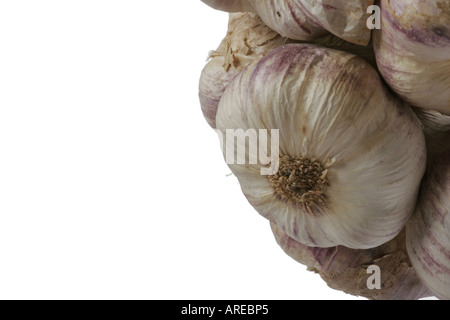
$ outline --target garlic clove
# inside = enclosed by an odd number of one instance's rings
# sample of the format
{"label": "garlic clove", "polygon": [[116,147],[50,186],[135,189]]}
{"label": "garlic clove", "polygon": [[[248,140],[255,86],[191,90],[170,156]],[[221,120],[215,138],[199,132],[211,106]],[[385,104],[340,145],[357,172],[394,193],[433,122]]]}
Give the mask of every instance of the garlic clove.
{"label": "garlic clove", "polygon": [[237,72],[234,70],[228,72],[224,69],[225,59],[223,56],[217,56],[210,60],[203,70],[201,74],[199,85],[199,97],[201,109],[204,117],[208,123],[212,128],[216,128],[216,123],[215,119],[220,99],[226,87],[235,75]]}
{"label": "garlic clove", "polygon": [[203,115],[211,127],[215,128],[215,118],[220,99],[226,87],[231,80],[252,61],[261,57],[271,49],[286,43],[288,39],[281,37],[279,34],[267,27],[257,15],[252,13],[230,13],[227,34],[217,49],[210,53],[210,60],[202,71],[199,84],[199,97]]}
{"label": "garlic clove", "polygon": [[431,157],[438,154],[450,151],[450,116],[446,115],[434,110],[429,110],[418,108],[413,108],[414,111],[423,125],[427,146],[427,150],[430,156]]}
{"label": "garlic clove", "polygon": [[435,157],[429,165],[425,180],[422,186],[418,204],[414,213],[408,222],[406,228],[407,250],[412,264],[417,274],[425,286],[436,296],[441,299],[450,299],[450,236],[448,227],[450,214],[450,153],[446,153]]}
{"label": "garlic clove", "polygon": [[373,43],[379,70],[387,83],[400,97],[415,107],[435,110],[446,114],[450,114],[450,6],[447,0],[432,0],[428,1],[414,0],[381,0],[381,29],[374,30]]}
{"label": "garlic clove", "polygon": [[[258,213],[279,225],[292,238],[308,246],[329,247],[341,245],[356,249],[376,247],[394,238],[403,228],[414,209],[419,187],[425,168],[426,159],[425,140],[420,123],[409,106],[389,93],[372,67],[362,59],[352,54],[315,45],[301,44],[287,44],[272,50],[264,57],[251,63],[247,68],[236,76],[227,87],[220,101],[216,121],[217,127],[224,136],[227,130],[279,130],[279,164],[277,173],[269,176],[261,175],[261,169],[268,167],[262,164],[238,164],[231,162],[229,166],[240,182],[242,191]],[[249,141],[245,140],[245,159],[249,159]],[[239,148],[230,151],[237,157]]]}
{"label": "garlic clove", "polygon": [[[341,246],[327,248],[309,247],[298,242],[290,237],[279,227],[271,221],[270,225],[276,241],[286,254],[298,262],[307,266],[309,270],[319,274],[329,287],[352,295],[365,297],[372,300],[413,300],[431,296],[430,292],[420,281],[410,263],[406,250],[405,229],[392,240],[375,248],[362,250],[348,248]],[[375,265],[380,271],[380,285],[379,289],[368,286],[372,273],[368,268]]]}

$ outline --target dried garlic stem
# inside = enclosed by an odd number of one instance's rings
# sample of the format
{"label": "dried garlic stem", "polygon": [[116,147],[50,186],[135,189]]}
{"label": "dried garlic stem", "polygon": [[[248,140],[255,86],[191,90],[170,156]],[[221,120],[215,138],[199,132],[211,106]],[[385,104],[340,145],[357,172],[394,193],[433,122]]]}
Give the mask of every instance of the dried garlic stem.
{"label": "dried garlic stem", "polygon": [[284,201],[289,205],[298,207],[302,207],[308,212],[313,215],[321,213],[319,208],[326,206],[326,188],[328,184],[326,177],[327,171],[321,163],[317,160],[293,156],[285,155],[280,157],[279,164],[279,171],[274,175],[268,176],[269,181],[280,201]]}

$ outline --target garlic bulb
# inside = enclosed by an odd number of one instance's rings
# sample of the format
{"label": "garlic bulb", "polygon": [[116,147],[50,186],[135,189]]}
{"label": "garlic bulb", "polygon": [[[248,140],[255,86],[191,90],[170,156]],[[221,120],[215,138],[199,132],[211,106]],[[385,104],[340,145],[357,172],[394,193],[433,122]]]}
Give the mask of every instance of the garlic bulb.
{"label": "garlic bulb", "polygon": [[[227,87],[220,101],[215,123],[224,137],[226,132],[246,132],[263,130],[279,132],[278,149],[268,149],[266,143],[261,142],[257,145],[261,154],[279,153],[279,157],[274,160],[277,171],[267,176],[261,174],[267,163],[260,158],[258,163],[228,164],[232,171],[239,180],[243,193],[258,212],[281,227],[291,237],[303,244],[310,246],[329,247],[341,245],[357,249],[376,247],[392,239],[401,231],[414,209],[420,182],[424,172],[426,159],[425,140],[420,123],[408,105],[391,95],[382,83],[376,71],[362,59],[352,54],[315,45],[303,44],[287,44],[272,50],[264,57],[252,63],[234,78]],[[250,152],[254,147],[249,142],[245,140],[245,159],[253,158]],[[239,146],[231,151],[242,160]],[[275,139],[271,134],[267,140],[271,146]],[[226,140],[227,150],[231,141]]]}
{"label": "garlic bulb", "polygon": [[450,116],[446,115],[434,110],[428,110],[417,108],[413,108],[413,110],[416,114],[423,125],[427,146],[427,150],[431,157],[438,154],[450,151]]}
{"label": "garlic bulb", "polygon": [[229,18],[228,31],[226,36],[222,41],[217,49],[210,53],[210,60],[201,73],[199,87],[199,97],[202,110],[205,118],[211,127],[215,128],[215,119],[219,102],[224,90],[230,81],[243,69],[252,61],[263,56],[266,52],[285,43],[289,40],[282,37],[265,25],[257,15],[252,13],[230,13]]}
{"label": "garlic bulb", "polygon": [[[309,247],[301,244],[290,237],[274,223],[270,222],[271,228],[277,242],[286,254],[298,262],[307,266],[309,270],[319,274],[329,287],[357,296],[362,296],[374,300],[413,300],[431,296],[430,292],[420,281],[410,263],[406,250],[405,229],[392,240],[376,248],[361,250],[348,248],[341,246],[327,248]],[[374,288],[367,286],[371,276],[370,267],[372,265],[378,267],[380,271],[380,288]]]}
{"label": "garlic bulb", "polygon": [[356,44],[367,45],[370,39],[371,31],[366,24],[368,17],[367,10],[369,6],[373,5],[374,0],[281,0],[277,1],[257,0],[225,1],[227,0],[201,0],[214,8],[230,12],[240,11],[239,10],[255,12],[259,14],[265,23],[270,27],[285,37],[298,40],[309,40],[316,39],[323,36],[329,32],[345,40]]}
{"label": "garlic bulb", "polygon": [[416,107],[434,110],[449,114],[450,110],[450,5],[448,0],[380,0],[382,19],[381,29],[374,31],[374,48],[379,69],[385,80],[394,91],[403,99]]}
{"label": "garlic bulb", "polygon": [[450,204],[450,153],[446,153],[435,157],[430,165],[423,185],[421,191],[417,207],[412,217],[406,226],[407,248],[410,259],[419,277],[423,282],[433,293],[437,297],[443,299],[450,299]]}

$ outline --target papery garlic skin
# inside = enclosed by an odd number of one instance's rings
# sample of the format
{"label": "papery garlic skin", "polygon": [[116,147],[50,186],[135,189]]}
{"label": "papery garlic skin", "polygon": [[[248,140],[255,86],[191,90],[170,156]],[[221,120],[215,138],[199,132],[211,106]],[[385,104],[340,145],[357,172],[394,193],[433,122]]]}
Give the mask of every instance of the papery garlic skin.
{"label": "papery garlic skin", "polygon": [[374,4],[375,0],[323,0],[319,1],[315,0],[297,0],[297,2],[303,5],[307,11],[309,18],[316,23],[333,34],[349,42],[361,45],[367,45],[371,37],[371,31],[367,26],[367,21],[370,15],[367,13],[367,9]]}
{"label": "papery garlic skin", "polygon": [[439,111],[446,114],[450,114],[450,3],[446,0],[431,0],[427,1],[415,0],[380,0],[382,20],[381,29],[374,31],[373,36],[374,48],[380,73],[392,89],[403,99],[415,107]]}
{"label": "papery garlic skin", "polygon": [[283,36],[297,40],[311,40],[319,38],[325,35],[329,32],[347,41],[361,45],[367,45],[370,39],[371,31],[366,24],[368,17],[367,10],[369,6],[373,5],[374,0],[279,0],[275,1],[261,0],[224,1],[214,0],[201,0],[214,8],[230,12],[240,11],[239,10],[255,12],[258,13],[265,23],[274,30]]}
{"label": "papery garlic skin", "polygon": [[450,232],[449,228],[450,206],[450,153],[446,153],[435,157],[430,165],[424,182],[421,191],[417,207],[406,227],[407,243],[407,248],[410,259],[415,270],[425,286],[436,296],[441,299],[450,299]]}
{"label": "papery garlic skin", "polygon": [[[327,248],[309,247],[298,242],[291,238],[280,228],[275,223],[271,222],[271,228],[277,242],[286,254],[298,262],[307,266],[309,270],[319,274],[329,287],[352,295],[365,297],[372,300],[414,300],[431,296],[430,292],[420,281],[410,263],[406,250],[405,230],[404,229],[392,240],[376,248],[361,250],[348,248],[341,246]],[[379,266],[381,273],[380,289],[371,289],[366,285],[371,273],[366,272],[371,265]]]}
{"label": "papery garlic skin", "polygon": [[[329,247],[340,245],[358,249],[376,247],[392,239],[401,231],[414,209],[419,185],[425,169],[426,155],[424,135],[420,123],[408,105],[391,95],[382,83],[376,71],[367,63],[355,55],[314,45],[300,44],[288,44],[272,50],[263,58],[251,64],[230,83],[222,96],[216,118],[217,128],[224,132],[228,129],[279,129],[280,142],[280,187],[275,185],[268,177],[260,175],[261,164],[228,164],[236,176],[247,199],[260,214],[280,226],[290,237],[308,246]],[[300,197],[306,196],[304,203],[288,194],[295,189],[294,185],[283,184],[283,174],[295,174],[291,171],[283,173],[283,161],[291,158],[304,164],[312,160],[325,180],[316,179],[317,189],[299,192]],[[301,175],[295,177],[294,183],[301,183]]]}
{"label": "papery garlic skin", "polygon": [[322,46],[329,48],[347,52],[354,54],[358,56],[371,64],[375,68],[377,68],[376,60],[374,50],[373,52],[372,42],[369,42],[366,46],[362,46],[351,43],[331,34],[327,35],[327,36],[317,39],[313,41],[309,41],[308,43]]}
{"label": "papery garlic skin", "polygon": [[399,49],[403,49],[424,61],[445,61],[450,59],[450,3],[446,0],[380,0],[380,6],[382,13],[382,26],[377,33],[386,34]]}
{"label": "papery garlic skin", "polygon": [[299,1],[285,0],[276,1],[258,0],[249,0],[254,11],[257,12],[265,23],[274,30],[281,34],[282,36],[297,40],[314,40],[328,34],[327,30],[326,30],[316,23],[310,20],[305,13],[305,10]]}
{"label": "papery garlic skin", "polygon": [[369,16],[366,9],[373,4],[375,0],[282,0],[278,1],[256,0],[248,0],[255,12],[257,12],[268,25],[281,34],[290,38],[301,40],[308,40],[320,37],[327,31],[349,42],[361,45],[368,45],[372,31],[367,26],[367,20]]}
{"label": "papery garlic skin", "polygon": [[264,24],[257,14],[249,13],[230,13],[227,34],[217,49],[210,53],[211,60],[207,64],[202,71],[199,84],[199,97],[203,115],[212,128],[216,128],[215,119],[219,102],[222,95],[226,87],[231,80],[252,61],[261,57],[270,50],[287,42],[289,40],[284,38]]}

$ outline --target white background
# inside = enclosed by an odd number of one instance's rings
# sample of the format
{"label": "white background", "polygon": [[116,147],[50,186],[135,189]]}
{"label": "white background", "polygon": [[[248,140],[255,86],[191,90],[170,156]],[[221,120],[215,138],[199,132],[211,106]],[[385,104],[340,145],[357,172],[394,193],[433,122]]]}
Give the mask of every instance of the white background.
{"label": "white background", "polygon": [[256,213],[243,196],[238,183],[223,161],[216,135],[203,119],[198,99],[198,80],[209,51],[216,48],[226,32],[228,14],[213,10],[198,0],[158,1],[42,0],[38,1],[0,1],[0,299],[357,299],[351,296],[328,288],[321,278],[287,256],[276,243],[267,221]]}

